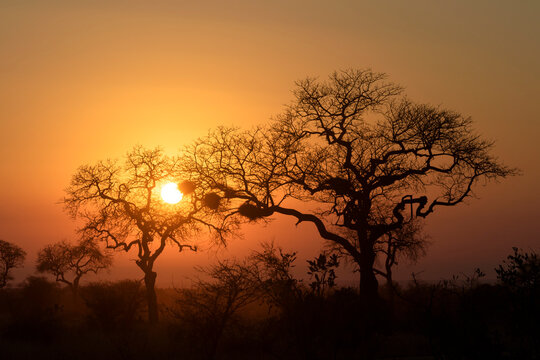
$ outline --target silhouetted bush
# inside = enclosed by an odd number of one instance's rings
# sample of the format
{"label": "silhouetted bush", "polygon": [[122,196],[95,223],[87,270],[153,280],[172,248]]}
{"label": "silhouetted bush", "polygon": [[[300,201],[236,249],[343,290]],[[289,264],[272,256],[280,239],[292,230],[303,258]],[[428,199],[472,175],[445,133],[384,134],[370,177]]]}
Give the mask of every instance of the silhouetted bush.
{"label": "silhouetted bush", "polygon": [[30,276],[15,290],[9,292],[9,298],[5,299],[9,314],[9,320],[4,335],[8,337],[20,339],[42,340],[46,341],[55,336],[62,326],[64,306],[62,292],[55,283],[49,281],[43,277]]}
{"label": "silhouetted bush", "polygon": [[[267,243],[260,252],[255,252],[243,261],[223,261],[204,269],[205,277],[189,289],[161,291],[161,299],[170,298],[168,317],[164,316],[161,324],[150,326],[144,319],[144,294],[138,281],[131,281],[91,283],[81,289],[82,302],[74,302],[68,288],[62,289],[44,278],[29,277],[19,287],[0,290],[0,358],[16,359],[39,358],[73,358],[82,359],[109,358],[132,359],[255,359],[381,359],[400,358],[467,359],[536,359],[540,357],[538,322],[540,303],[533,280],[536,257],[515,251],[499,269],[505,273],[496,284],[483,282],[483,273],[477,269],[470,277],[462,275],[436,282],[423,282],[415,278],[406,286],[389,285],[381,294],[383,299],[393,296],[394,300],[387,307],[367,308],[357,289],[334,286],[321,291],[306,286],[291,274],[296,256]],[[310,272],[328,269],[322,258]]]}
{"label": "silhouetted bush", "polygon": [[540,258],[535,251],[526,252],[513,246],[513,253],[507,256],[507,259],[495,269],[499,281],[503,289],[505,302],[507,323],[505,328],[506,332],[512,334],[509,338],[511,345],[517,349],[530,349],[534,351],[535,356],[540,357],[540,346],[537,340],[540,336]]}
{"label": "silhouetted bush", "polygon": [[495,269],[498,279],[503,285],[516,292],[521,292],[525,295],[536,296],[540,290],[540,257],[533,251],[528,253],[513,246],[513,254],[508,255],[505,261]]}
{"label": "silhouetted bush", "polygon": [[141,319],[144,302],[144,295],[139,281],[129,280],[124,280],[115,283],[107,282],[99,282],[91,283],[83,287],[81,293],[83,299],[88,309],[88,319],[91,325],[101,327],[108,330],[119,329],[128,329]]}

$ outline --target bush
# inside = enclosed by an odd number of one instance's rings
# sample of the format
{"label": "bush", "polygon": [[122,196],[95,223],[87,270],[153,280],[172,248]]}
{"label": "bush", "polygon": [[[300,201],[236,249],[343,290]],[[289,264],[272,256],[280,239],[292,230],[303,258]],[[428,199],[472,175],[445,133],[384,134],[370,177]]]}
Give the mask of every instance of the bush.
{"label": "bush", "polygon": [[88,309],[88,320],[93,325],[97,325],[107,330],[120,329],[126,329],[132,327],[135,323],[141,319],[144,302],[144,294],[139,281],[129,280],[125,280],[114,283],[108,282],[97,282],[88,284],[82,288],[81,295]]}
{"label": "bush", "polygon": [[55,335],[60,329],[64,319],[63,316],[64,309],[62,291],[55,283],[48,281],[45,277],[28,276],[19,288],[9,293],[5,300],[8,306],[9,318],[5,334],[7,337],[47,341]]}

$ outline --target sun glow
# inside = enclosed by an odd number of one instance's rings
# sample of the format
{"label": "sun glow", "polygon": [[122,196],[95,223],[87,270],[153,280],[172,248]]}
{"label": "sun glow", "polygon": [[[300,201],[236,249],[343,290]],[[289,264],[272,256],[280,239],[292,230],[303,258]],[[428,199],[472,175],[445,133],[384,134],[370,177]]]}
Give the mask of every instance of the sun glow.
{"label": "sun glow", "polygon": [[164,202],[171,204],[175,204],[182,200],[183,196],[182,192],[179,191],[178,187],[179,186],[175,183],[170,182],[162,186],[161,192],[161,196]]}

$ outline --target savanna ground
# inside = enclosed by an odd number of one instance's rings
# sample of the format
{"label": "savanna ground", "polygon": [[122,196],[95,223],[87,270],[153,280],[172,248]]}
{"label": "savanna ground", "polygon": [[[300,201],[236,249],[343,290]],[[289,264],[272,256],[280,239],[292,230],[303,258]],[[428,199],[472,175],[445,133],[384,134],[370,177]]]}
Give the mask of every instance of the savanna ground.
{"label": "savanna ground", "polygon": [[[503,267],[497,283],[483,282],[481,272],[434,283],[421,282],[415,279],[400,287],[380,286],[381,305],[377,308],[365,309],[357,289],[335,286],[327,278],[308,284],[293,278],[288,270],[294,259],[287,254],[274,253],[277,262],[256,279],[237,271],[239,264],[223,263],[191,289],[158,289],[161,321],[152,327],[147,323],[144,290],[140,281],[132,280],[90,283],[82,287],[76,299],[70,291],[42,277],[30,277],[17,286],[0,291],[0,345],[3,359],[535,359],[540,355],[538,322],[540,317],[538,262],[536,257],[520,263],[524,257],[511,259]],[[227,271],[227,276],[215,271],[219,268]]]}

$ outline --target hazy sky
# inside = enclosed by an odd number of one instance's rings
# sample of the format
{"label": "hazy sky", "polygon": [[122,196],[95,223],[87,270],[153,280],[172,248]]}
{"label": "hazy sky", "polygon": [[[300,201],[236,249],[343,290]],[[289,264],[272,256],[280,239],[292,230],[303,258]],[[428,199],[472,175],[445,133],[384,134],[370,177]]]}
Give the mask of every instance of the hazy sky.
{"label": "hazy sky", "polygon": [[[334,70],[367,67],[389,74],[390,79],[404,86],[411,99],[447,107],[472,117],[479,132],[496,143],[496,153],[504,163],[521,168],[524,176],[508,179],[478,191],[479,199],[472,199],[465,205],[442,210],[428,219],[428,232],[433,242],[426,257],[414,266],[402,266],[396,277],[406,279],[411,271],[424,271],[423,278],[436,279],[480,267],[494,278],[493,267],[509,253],[512,246],[540,250],[539,186],[540,174],[540,2],[536,1],[266,1],[86,1],[0,0],[0,238],[21,245],[29,253],[26,268],[17,272],[19,279],[33,270],[36,252],[42,245],[74,236],[74,225],[58,203],[77,166],[123,155],[134,145],[159,146],[172,153],[217,125],[236,125],[248,127],[265,122],[291,100],[294,81],[309,76],[325,77]],[[322,242],[308,224],[295,229],[292,219],[279,219],[266,229],[246,228],[245,239],[232,241],[228,250],[220,250],[221,256],[241,256],[261,241],[274,239],[287,249],[300,251],[298,267],[321,249]],[[160,285],[181,284],[194,265],[205,265],[218,251],[193,254],[168,252],[157,263]],[[110,278],[141,277],[138,269],[123,255],[109,274]]]}

